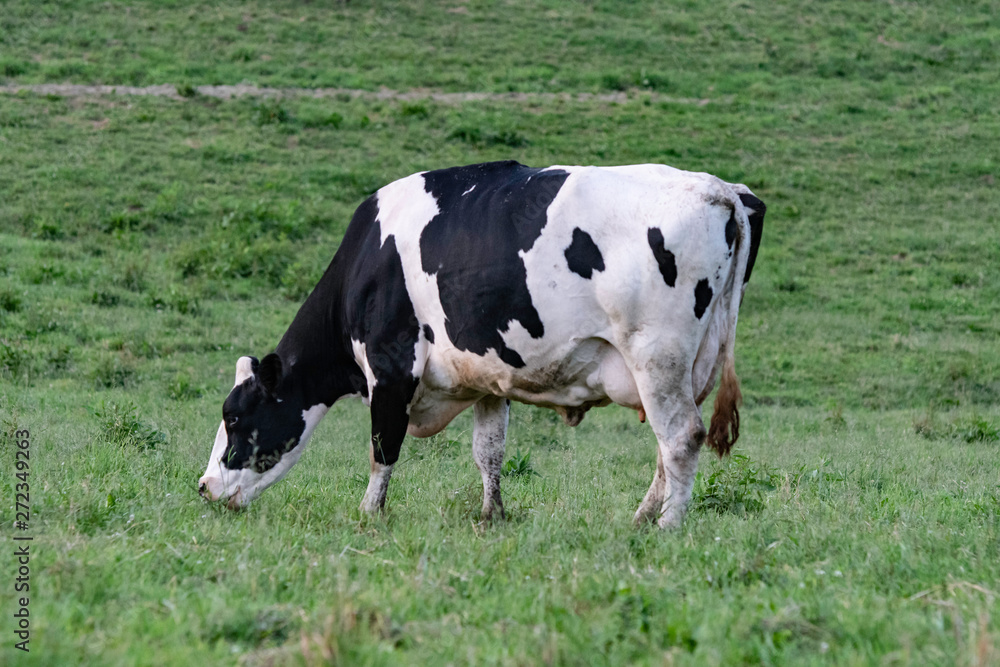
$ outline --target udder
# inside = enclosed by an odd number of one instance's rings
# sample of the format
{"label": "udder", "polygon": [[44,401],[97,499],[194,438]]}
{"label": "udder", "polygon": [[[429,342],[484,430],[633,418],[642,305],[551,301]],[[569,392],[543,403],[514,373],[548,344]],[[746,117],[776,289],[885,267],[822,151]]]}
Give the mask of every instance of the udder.
{"label": "udder", "polygon": [[460,413],[475,403],[478,398],[473,400],[455,400],[443,395],[431,396],[424,393],[411,404],[407,433],[412,436],[421,438],[433,436],[442,430]]}
{"label": "udder", "polygon": [[640,410],[642,406],[637,387],[633,376],[620,352],[610,344],[606,343],[601,347],[601,358],[596,372],[588,381],[600,388],[610,401],[629,408]]}

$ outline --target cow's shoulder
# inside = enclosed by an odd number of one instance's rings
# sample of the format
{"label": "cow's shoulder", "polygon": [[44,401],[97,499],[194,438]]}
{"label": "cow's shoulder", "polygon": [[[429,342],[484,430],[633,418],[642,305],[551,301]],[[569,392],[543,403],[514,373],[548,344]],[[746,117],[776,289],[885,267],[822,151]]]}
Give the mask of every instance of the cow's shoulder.
{"label": "cow's shoulder", "polygon": [[338,252],[343,260],[339,288],[342,307],[343,325],[353,347],[365,350],[365,359],[358,360],[379,383],[408,379],[415,365],[421,330],[406,284],[403,262],[395,235],[383,233],[380,217],[379,199],[377,193],[359,206]]}

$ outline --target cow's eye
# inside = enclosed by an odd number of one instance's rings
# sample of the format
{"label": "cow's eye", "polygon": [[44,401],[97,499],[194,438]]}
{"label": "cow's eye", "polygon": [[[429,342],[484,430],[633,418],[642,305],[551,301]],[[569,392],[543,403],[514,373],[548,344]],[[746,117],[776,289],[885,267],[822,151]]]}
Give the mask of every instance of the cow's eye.
{"label": "cow's eye", "polygon": [[239,422],[239,418],[235,416],[231,416],[226,419],[227,428],[233,428]]}

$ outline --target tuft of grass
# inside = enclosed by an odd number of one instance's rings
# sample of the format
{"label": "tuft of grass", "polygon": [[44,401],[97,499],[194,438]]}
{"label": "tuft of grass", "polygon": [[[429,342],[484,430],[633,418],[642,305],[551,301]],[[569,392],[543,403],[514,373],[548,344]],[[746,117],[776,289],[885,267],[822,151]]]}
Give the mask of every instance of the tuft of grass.
{"label": "tuft of grass", "polygon": [[934,412],[929,410],[924,414],[914,418],[912,424],[914,432],[918,435],[929,440],[936,440],[943,436]]}
{"label": "tuft of grass", "polygon": [[430,115],[430,109],[426,103],[422,102],[404,102],[400,105],[399,112],[400,116],[418,119],[427,119]]}
{"label": "tuft of grass", "polygon": [[16,292],[10,289],[6,289],[0,292],[0,310],[12,313],[20,311],[23,303],[21,296]]}
{"label": "tuft of grass", "polygon": [[197,94],[197,88],[189,82],[184,82],[177,85],[176,90],[177,94],[185,98],[194,98]]}
{"label": "tuft of grass", "polygon": [[531,452],[528,451],[522,454],[519,447],[512,456],[504,462],[501,471],[501,477],[520,477],[541,476],[533,468],[531,461]]}
{"label": "tuft of grass", "polygon": [[267,99],[259,102],[255,105],[253,119],[256,126],[275,125],[287,124],[291,119],[291,115],[281,101],[276,99]]}
{"label": "tuft of grass", "polygon": [[19,341],[11,340],[0,338],[0,376],[12,379],[20,379],[28,376],[31,366],[31,359],[29,353]]}
{"label": "tuft of grass", "polygon": [[1000,427],[983,418],[977,417],[973,417],[958,421],[953,425],[952,430],[953,434],[958,438],[968,443],[983,442],[988,443],[997,442],[1000,438]]}
{"label": "tuft of grass", "polygon": [[119,276],[117,276],[115,282],[126,289],[132,292],[142,292],[146,289],[147,281],[146,279],[147,269],[146,265],[134,260],[132,260],[126,263]]}
{"label": "tuft of grass", "polygon": [[172,284],[166,294],[150,294],[147,300],[150,306],[154,309],[159,311],[170,309],[184,315],[197,315],[200,311],[199,299],[184,288],[173,285]]}
{"label": "tuft of grass", "polygon": [[136,380],[137,373],[134,362],[120,354],[104,353],[99,356],[92,373],[92,377],[97,387],[106,389],[115,388],[127,388]]}
{"label": "tuft of grass", "polygon": [[929,440],[935,440],[952,438],[969,443],[983,442],[988,443],[1000,441],[1000,427],[985,418],[976,415],[955,417],[950,424],[941,424],[933,412],[929,411],[924,415],[913,419],[913,428],[915,433]]}
{"label": "tuft of grass", "polygon": [[166,435],[140,419],[137,406],[129,400],[121,404],[114,402],[102,402],[93,411],[93,415],[97,419],[100,436],[104,442],[125,449],[138,449],[143,450],[154,449],[168,441]]}
{"label": "tuft of grass", "polygon": [[52,241],[64,238],[65,234],[63,229],[59,224],[52,220],[44,218],[35,219],[34,228],[32,234],[35,238]]}
{"label": "tuft of grass", "polygon": [[340,129],[344,122],[344,116],[337,112],[321,112],[319,113],[307,113],[303,114],[298,118],[303,127],[308,128],[325,128]]}
{"label": "tuft of grass", "polygon": [[93,291],[91,298],[91,303],[104,308],[109,308],[117,306],[120,301],[120,295],[114,293],[101,290],[102,291]]}
{"label": "tuft of grass", "polygon": [[697,473],[690,506],[691,511],[711,511],[721,514],[733,514],[740,516],[757,513],[765,508],[767,495],[774,491],[784,478],[766,465],[755,462],[747,455],[735,453],[719,463],[717,468],[706,476],[701,472]]}
{"label": "tuft of grass", "polygon": [[203,393],[203,389],[195,383],[190,374],[184,372],[180,372],[167,384],[167,393],[173,400],[183,401],[196,399],[201,397]]}

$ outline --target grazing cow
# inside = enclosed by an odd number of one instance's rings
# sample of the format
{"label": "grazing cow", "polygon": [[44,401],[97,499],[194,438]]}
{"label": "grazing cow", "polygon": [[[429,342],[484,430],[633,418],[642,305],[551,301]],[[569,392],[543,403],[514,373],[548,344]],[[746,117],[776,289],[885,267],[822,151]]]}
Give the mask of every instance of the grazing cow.
{"label": "grazing cow", "polygon": [[[734,368],[734,344],[738,310],[760,243],[765,207],[745,186],[661,165],[529,168],[511,160],[419,173],[386,185],[358,207],[336,255],[274,351],[260,360],[241,356],[200,492],[239,508],[286,474],[298,459],[317,423],[340,397],[359,395],[371,409],[370,478],[360,509],[375,513],[383,508],[390,476],[406,433],[423,438],[439,432],[459,413],[474,405],[473,457],[484,481],[482,519],[504,514],[499,483],[511,400],[553,408],[570,425],[578,424],[590,408],[614,403],[638,410],[641,421],[648,418],[658,443],[656,476],[635,515],[636,523],[655,518],[662,527],[679,525],[691,492],[700,447],[705,440],[722,456],[738,438],[740,390]],[[721,383],[707,435],[699,409],[721,373]]]}

